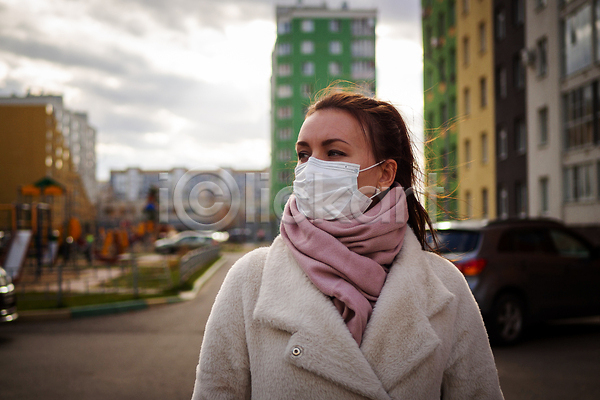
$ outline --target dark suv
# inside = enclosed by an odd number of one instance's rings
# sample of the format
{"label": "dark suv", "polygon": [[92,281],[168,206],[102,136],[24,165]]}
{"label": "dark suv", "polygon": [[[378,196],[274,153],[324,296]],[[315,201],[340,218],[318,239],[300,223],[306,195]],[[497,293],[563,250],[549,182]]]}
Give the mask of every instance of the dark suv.
{"label": "dark suv", "polygon": [[526,324],[551,319],[596,315],[600,315],[600,249],[592,245],[585,239],[559,222],[541,219],[495,221],[484,223],[466,221],[438,223],[436,228],[439,244],[438,251],[454,263],[464,274],[483,315],[492,342],[498,344],[510,344],[520,339]]}

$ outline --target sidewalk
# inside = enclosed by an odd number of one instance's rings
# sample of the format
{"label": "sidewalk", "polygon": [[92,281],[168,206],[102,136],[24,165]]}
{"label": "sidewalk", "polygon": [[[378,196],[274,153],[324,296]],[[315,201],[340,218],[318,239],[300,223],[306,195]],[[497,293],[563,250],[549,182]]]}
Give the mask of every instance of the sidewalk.
{"label": "sidewalk", "polygon": [[[193,299],[202,287],[228,260],[227,255],[222,255],[220,259],[195,281],[191,291],[180,293],[176,296],[160,297],[155,298],[134,300],[112,303],[57,309],[19,311],[19,321],[37,321],[87,317],[139,310],[162,304],[170,304]],[[72,277],[76,272],[68,269],[64,272],[69,275],[70,290],[85,293],[89,293],[106,291],[106,288],[98,288],[102,283],[117,277],[115,269],[99,267],[95,269],[79,271],[78,276]],[[48,278],[48,273],[34,282],[26,282],[27,286],[34,285],[41,291],[46,290],[57,290],[57,284],[49,282],[56,276]],[[155,261],[156,255],[148,255],[148,259],[139,258],[140,265],[147,261]],[[118,292],[123,293],[122,289]]]}

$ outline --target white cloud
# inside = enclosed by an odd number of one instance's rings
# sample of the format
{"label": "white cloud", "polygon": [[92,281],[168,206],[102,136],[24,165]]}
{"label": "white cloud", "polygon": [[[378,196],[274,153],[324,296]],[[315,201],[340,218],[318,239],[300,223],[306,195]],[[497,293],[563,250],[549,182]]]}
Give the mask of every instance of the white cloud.
{"label": "white cloud", "polygon": [[[179,166],[213,168],[221,166],[262,169],[269,165],[269,145],[271,53],[275,39],[275,0],[225,0],[218,2],[203,0],[146,1],[142,0],[0,0],[0,43],[0,95],[10,94],[9,90],[62,93],[68,108],[87,111],[90,121],[98,130],[98,178],[107,179],[110,169],[122,169],[132,166],[157,169]],[[422,132],[422,74],[418,1],[374,0],[354,0],[349,3],[352,8],[379,8],[379,23],[377,32],[378,92],[380,97],[400,106],[413,130]],[[339,7],[342,1],[332,0],[328,7]]]}

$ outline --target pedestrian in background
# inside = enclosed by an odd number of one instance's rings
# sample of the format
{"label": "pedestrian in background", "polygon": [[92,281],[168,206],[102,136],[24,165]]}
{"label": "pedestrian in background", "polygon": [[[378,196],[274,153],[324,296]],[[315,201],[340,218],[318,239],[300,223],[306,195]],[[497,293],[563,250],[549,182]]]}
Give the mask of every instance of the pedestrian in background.
{"label": "pedestrian in background", "polygon": [[412,190],[418,170],[406,124],[392,104],[347,91],[331,90],[310,107],[296,143],[298,162],[296,167],[293,194],[286,203],[278,237],[269,248],[260,248],[244,256],[230,270],[216,299],[206,326],[192,399],[502,399],[494,360],[479,310],[462,274],[451,263],[432,252],[426,240],[426,228],[432,226],[429,217]]}

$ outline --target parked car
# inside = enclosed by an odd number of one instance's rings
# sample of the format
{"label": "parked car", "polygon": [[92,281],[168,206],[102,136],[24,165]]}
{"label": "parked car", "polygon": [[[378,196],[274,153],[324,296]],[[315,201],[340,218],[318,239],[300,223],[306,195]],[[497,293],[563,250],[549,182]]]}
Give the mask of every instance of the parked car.
{"label": "parked car", "polygon": [[7,275],[6,271],[0,266],[0,322],[7,322],[12,321],[18,318],[16,303],[16,299],[15,290],[14,286]]}
{"label": "parked car", "polygon": [[173,254],[183,249],[191,250],[214,244],[215,242],[212,238],[210,233],[205,233],[194,231],[183,231],[171,237],[160,239],[155,242],[155,251],[164,254]]}
{"label": "parked car", "polygon": [[557,221],[542,219],[496,221],[488,223],[456,222],[438,224],[436,230],[439,243],[438,250],[442,255],[452,261],[464,275],[481,310],[491,341],[497,344],[510,344],[519,340],[528,324],[552,319],[587,316],[600,314],[600,250],[574,231]]}

